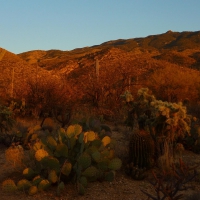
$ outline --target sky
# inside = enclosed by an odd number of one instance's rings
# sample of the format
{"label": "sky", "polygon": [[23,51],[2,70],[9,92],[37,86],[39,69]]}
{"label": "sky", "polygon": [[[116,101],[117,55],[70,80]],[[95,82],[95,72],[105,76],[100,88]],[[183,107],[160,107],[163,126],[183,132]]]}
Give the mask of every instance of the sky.
{"label": "sky", "polygon": [[65,51],[83,47],[97,45],[107,41],[119,39],[125,39],[143,37],[165,33],[169,30],[176,32],[189,31],[200,31],[200,0],[0,0],[0,47],[16,54],[33,50],[47,50],[56,49]]}

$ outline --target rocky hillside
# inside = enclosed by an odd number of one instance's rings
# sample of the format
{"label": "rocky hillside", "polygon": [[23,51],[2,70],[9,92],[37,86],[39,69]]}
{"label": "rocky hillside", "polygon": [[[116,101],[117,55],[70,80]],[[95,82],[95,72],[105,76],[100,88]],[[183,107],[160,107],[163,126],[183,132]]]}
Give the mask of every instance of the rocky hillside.
{"label": "rocky hillside", "polygon": [[194,32],[175,32],[169,31],[162,34],[149,36],[144,38],[122,39],[110,41],[97,45],[89,47],[75,49],[70,51],[52,50],[45,51],[39,50],[26,52],[16,55],[6,50],[0,48],[0,67],[1,71],[0,80],[0,93],[12,94],[13,90],[13,86],[19,86],[29,79],[35,77],[35,79],[42,77],[50,77],[54,78],[62,75],[74,78],[79,78],[83,75],[94,70],[96,59],[98,59],[101,69],[101,73],[105,69],[113,69],[113,74],[116,69],[131,69],[137,77],[148,75],[149,72],[153,71],[157,68],[162,68],[167,65],[173,64],[173,66],[181,69],[194,70],[200,70],[200,31]]}
{"label": "rocky hillside", "polygon": [[[73,69],[78,67],[82,67],[86,65],[90,65],[91,61],[94,63],[95,58],[104,59],[105,62],[107,58],[109,63],[112,56],[117,58],[122,62],[126,62],[128,60],[133,59],[138,55],[142,55],[141,57],[148,55],[150,57],[157,60],[163,60],[188,67],[197,68],[199,69],[200,59],[200,31],[194,32],[175,32],[169,31],[165,33],[158,35],[153,35],[143,38],[136,38],[124,40],[122,39],[111,41],[106,42],[99,45],[88,47],[75,49],[71,51],[50,50],[48,51],[31,51],[19,54],[18,56],[25,60],[30,64],[38,63],[39,66],[48,70],[61,70],[62,73],[67,72],[67,73]],[[115,51],[112,50],[113,49],[114,47]],[[110,55],[112,51],[112,55]]]}
{"label": "rocky hillside", "polygon": [[1,70],[0,77],[0,94],[11,96],[11,97],[14,96],[16,91],[20,92],[26,82],[31,79],[35,79],[48,76],[51,74],[50,72],[41,68],[37,66],[37,63],[31,65],[18,56],[4,49],[0,48],[0,72]]}

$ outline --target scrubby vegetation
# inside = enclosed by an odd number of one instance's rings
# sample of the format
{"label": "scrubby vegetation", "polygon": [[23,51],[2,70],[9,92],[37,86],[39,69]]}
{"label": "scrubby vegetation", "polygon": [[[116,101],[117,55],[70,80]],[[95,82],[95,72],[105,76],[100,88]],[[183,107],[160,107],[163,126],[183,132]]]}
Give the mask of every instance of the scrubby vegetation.
{"label": "scrubby vegetation", "polygon": [[[76,185],[78,194],[84,195],[87,183],[91,181],[113,181],[117,170],[123,169],[126,174],[136,180],[141,180],[146,178],[146,172],[150,169],[158,167],[160,173],[163,173],[162,183],[154,173],[154,176],[160,187],[159,192],[163,194],[165,198],[170,197],[171,199],[175,198],[181,187],[196,177],[196,172],[186,175],[183,170],[189,171],[183,162],[181,158],[182,153],[185,147],[198,153],[199,138],[198,133],[199,129],[198,118],[188,115],[186,106],[181,103],[175,103],[158,100],[151,93],[148,88],[141,88],[138,92],[136,97],[127,91],[119,97],[127,110],[127,117],[124,122],[124,126],[129,126],[132,131],[129,146],[129,151],[128,160],[121,159],[115,154],[116,145],[109,127],[101,122],[105,119],[96,113],[96,117],[92,117],[80,118],[75,114],[68,118],[67,123],[63,124],[63,120],[59,125],[59,120],[57,120],[57,126],[51,128],[52,125],[45,124],[45,120],[52,118],[56,119],[60,115],[52,115],[48,112],[47,116],[37,116],[43,119],[41,123],[29,128],[22,134],[19,130],[15,129],[16,133],[12,134],[13,138],[10,142],[10,146],[5,153],[7,162],[13,165],[13,167],[21,172],[21,179],[16,181],[9,178],[3,181],[1,189],[5,192],[15,192],[18,190],[26,191],[29,195],[33,195],[40,191],[45,191],[52,185],[57,185],[57,195],[61,194],[62,190],[66,190],[65,186],[69,181]],[[24,112],[23,117],[27,117],[27,113],[23,109],[17,112],[11,107],[2,106],[2,132],[6,132],[10,126],[13,119],[12,112],[21,117],[18,112]],[[164,192],[165,182],[168,175],[163,176],[166,173],[175,178],[181,176],[177,180],[177,186],[175,179],[171,187],[169,193]],[[160,199],[160,193],[156,198],[144,190],[144,194],[153,199]],[[181,162],[178,169],[180,173],[172,166],[176,166],[179,160]],[[43,109],[48,108],[44,106]]]}
{"label": "scrubby vegetation", "polygon": [[[56,195],[61,195],[63,191],[67,191],[67,185],[72,182],[80,195],[85,194],[89,182],[100,181],[113,182],[118,172],[135,180],[149,180],[149,171],[153,170],[152,174],[154,179],[151,183],[157,193],[153,194],[145,190],[142,191],[151,199],[179,199],[183,197],[178,193],[183,189],[187,189],[187,184],[197,176],[198,167],[184,163],[182,155],[185,149],[200,154],[200,74],[198,68],[199,56],[198,43],[194,44],[194,37],[199,34],[186,33],[179,34],[170,31],[162,35],[126,40],[113,41],[89,48],[77,49],[70,52],[65,52],[57,50],[30,52],[22,54],[20,58],[2,49],[0,64],[4,76],[0,85],[0,142],[6,145],[5,158],[14,170],[20,173],[20,177],[16,178],[8,177],[2,181],[2,190],[7,193],[22,191],[31,195],[47,190],[52,187],[57,187]],[[121,135],[125,134],[127,143],[122,144],[129,150],[118,155],[119,146],[112,134],[110,125],[118,129]],[[120,130],[120,126],[126,129],[126,133]]]}

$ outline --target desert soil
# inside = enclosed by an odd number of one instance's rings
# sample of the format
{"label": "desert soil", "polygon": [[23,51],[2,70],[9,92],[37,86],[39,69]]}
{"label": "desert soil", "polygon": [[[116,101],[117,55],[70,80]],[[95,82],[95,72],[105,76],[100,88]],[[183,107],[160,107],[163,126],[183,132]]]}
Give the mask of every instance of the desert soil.
{"label": "desert soil", "polygon": [[[45,192],[41,192],[33,196],[29,196],[28,194],[22,192],[18,192],[15,194],[8,194],[3,192],[0,187],[0,200],[15,200],[16,198],[22,200],[85,200],[107,200],[148,200],[147,196],[141,192],[141,189],[146,191],[154,195],[154,189],[150,183],[149,184],[148,178],[138,181],[134,180],[125,174],[123,168],[116,173],[116,179],[112,182],[97,182],[89,183],[89,185],[84,196],[78,195],[75,186],[70,184],[66,185],[66,188],[59,198],[56,195],[56,187],[52,186],[49,190]],[[117,145],[116,152],[118,156],[125,159],[128,151],[127,149],[129,135],[125,128],[119,128],[113,127],[113,137],[117,141]],[[5,146],[0,146],[0,183],[7,178],[12,178],[17,181],[20,177],[20,173],[13,170],[12,166],[8,165],[5,161]],[[200,155],[195,154],[189,151],[183,151],[183,160],[187,163],[192,164],[196,164],[200,163]],[[190,195],[196,192],[200,191],[200,180],[199,178],[189,183],[191,188],[183,192],[185,199]],[[148,172],[149,177],[151,177],[151,172]]]}

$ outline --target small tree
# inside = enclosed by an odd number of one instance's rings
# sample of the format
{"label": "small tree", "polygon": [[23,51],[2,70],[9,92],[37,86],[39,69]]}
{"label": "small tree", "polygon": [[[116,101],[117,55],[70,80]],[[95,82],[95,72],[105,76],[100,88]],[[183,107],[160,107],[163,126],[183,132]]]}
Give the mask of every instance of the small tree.
{"label": "small tree", "polygon": [[37,118],[42,117],[43,119],[42,123],[47,116],[53,116],[62,123],[62,126],[66,125],[69,121],[70,120],[71,112],[77,103],[79,99],[80,96],[78,94],[77,89],[71,84],[63,80],[57,79],[52,80],[51,78],[44,80],[38,80],[36,83],[34,80],[30,80],[28,84],[28,91],[29,91],[25,97],[26,104],[27,114],[30,113]]}

